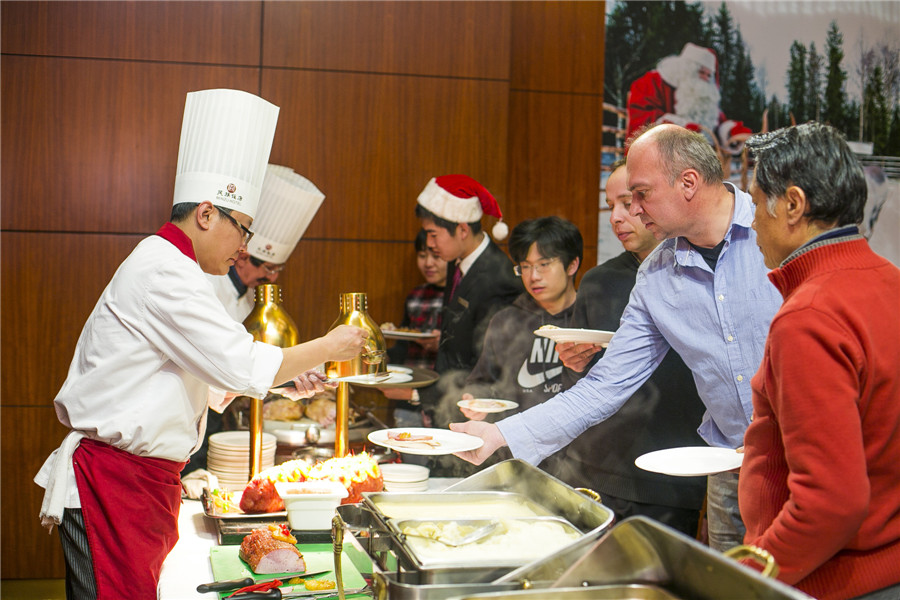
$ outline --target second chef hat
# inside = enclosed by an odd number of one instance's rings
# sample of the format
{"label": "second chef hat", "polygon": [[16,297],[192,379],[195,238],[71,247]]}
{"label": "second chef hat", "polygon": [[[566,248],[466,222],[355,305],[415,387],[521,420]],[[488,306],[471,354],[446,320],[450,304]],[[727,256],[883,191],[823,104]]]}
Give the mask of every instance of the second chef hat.
{"label": "second chef hat", "polygon": [[312,182],[298,174],[288,167],[270,164],[267,169],[263,185],[258,213],[253,223],[254,235],[247,248],[250,255],[260,260],[277,264],[286,262],[326,197]]}
{"label": "second chef hat", "polygon": [[501,220],[493,226],[492,232],[494,239],[503,240],[508,233],[508,227],[502,220],[502,215],[498,203],[490,192],[476,180],[468,176],[460,174],[452,174],[432,178],[417,198],[418,203],[433,214],[448,221],[456,223],[471,223],[479,221],[485,213]]}
{"label": "second chef hat", "polygon": [[255,218],[275,131],[279,108],[257,96],[243,91],[227,89],[214,89],[187,93],[177,164],[173,204],[209,201],[222,208],[236,210]]}

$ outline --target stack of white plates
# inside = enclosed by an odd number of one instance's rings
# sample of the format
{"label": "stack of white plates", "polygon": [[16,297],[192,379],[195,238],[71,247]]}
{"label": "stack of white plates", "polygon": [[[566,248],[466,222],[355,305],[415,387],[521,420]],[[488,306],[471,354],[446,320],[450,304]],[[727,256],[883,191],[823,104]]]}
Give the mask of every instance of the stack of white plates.
{"label": "stack of white plates", "polygon": [[[250,455],[249,449],[250,431],[226,431],[214,434],[209,437],[209,443],[207,459],[207,469],[217,477],[221,487],[231,491],[242,491],[246,486],[248,482]],[[266,469],[274,465],[276,447],[276,438],[273,434],[262,432],[262,446],[261,469]]]}
{"label": "stack of white plates", "polygon": [[428,483],[430,471],[427,467],[411,464],[388,463],[379,465],[383,477],[384,487],[386,491],[419,492],[428,490]]}

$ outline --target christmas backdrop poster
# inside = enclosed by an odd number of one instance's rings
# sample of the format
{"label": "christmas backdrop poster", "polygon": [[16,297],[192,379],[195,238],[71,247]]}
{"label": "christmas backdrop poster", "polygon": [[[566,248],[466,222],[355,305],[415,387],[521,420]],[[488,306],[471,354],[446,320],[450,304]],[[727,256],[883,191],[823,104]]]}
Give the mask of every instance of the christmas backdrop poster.
{"label": "christmas backdrop poster", "polygon": [[[865,166],[870,185],[865,219],[860,227],[876,251],[900,264],[900,73],[900,1],[827,1],[645,2],[616,0],[607,4],[604,92],[604,166],[606,170],[620,154],[626,137],[644,125],[663,122],[674,123],[705,134],[720,156],[727,178],[746,190],[752,171],[742,144],[753,133],[813,120],[831,124],[842,131]],[[600,262],[622,251],[609,229],[608,213],[601,210],[598,255]]]}

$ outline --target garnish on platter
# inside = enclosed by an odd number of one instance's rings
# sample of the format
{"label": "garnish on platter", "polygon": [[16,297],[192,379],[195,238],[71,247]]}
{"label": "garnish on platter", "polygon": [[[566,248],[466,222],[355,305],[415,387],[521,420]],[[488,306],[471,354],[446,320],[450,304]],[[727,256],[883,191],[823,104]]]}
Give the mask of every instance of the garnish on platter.
{"label": "garnish on platter", "polygon": [[261,513],[284,511],[284,502],[275,489],[275,482],[295,482],[329,480],[339,482],[347,488],[348,496],[342,500],[342,504],[360,502],[364,491],[382,491],[383,481],[376,459],[365,452],[359,454],[333,458],[311,466],[306,461],[298,460],[289,461],[262,471],[249,482],[241,497],[240,508],[246,513]]}

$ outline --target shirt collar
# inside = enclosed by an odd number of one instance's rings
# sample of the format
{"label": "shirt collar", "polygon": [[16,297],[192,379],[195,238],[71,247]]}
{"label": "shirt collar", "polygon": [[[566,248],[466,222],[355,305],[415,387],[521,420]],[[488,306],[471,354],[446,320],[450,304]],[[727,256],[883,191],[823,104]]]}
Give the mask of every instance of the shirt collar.
{"label": "shirt collar", "polygon": [[[733,210],[732,221],[725,234],[724,239],[727,247],[734,233],[735,227],[746,230],[750,230],[753,219],[753,212],[751,203],[748,195],[738,190],[730,181],[722,182],[733,196]],[[692,247],[688,240],[681,236],[677,236],[674,241],[675,252],[674,257],[677,264],[684,266],[694,266],[704,263],[703,259]],[[687,258],[692,255],[696,255],[697,263],[695,264]]]}
{"label": "shirt collar", "polygon": [[196,262],[196,256],[194,251],[192,242],[188,236],[179,228],[171,222],[166,222],[155,234],[172,244],[187,257]]}
{"label": "shirt collar", "polygon": [[463,259],[458,262],[458,268],[464,276],[467,272],[484,251],[490,242],[490,238],[488,234],[484,232],[484,236],[478,247],[473,252]]}
{"label": "shirt collar", "polygon": [[801,255],[816,248],[835,243],[839,243],[853,239],[862,238],[857,225],[850,225],[831,229],[811,239],[795,250],[780,264],[781,267]]}
{"label": "shirt collar", "polygon": [[236,289],[238,298],[242,297],[249,289],[247,285],[245,285],[238,274],[234,265],[229,268],[228,276],[230,280]]}

